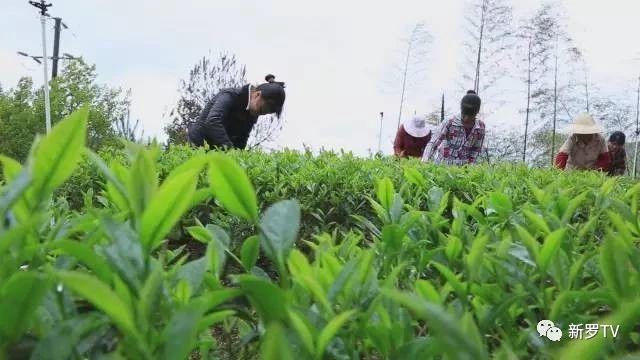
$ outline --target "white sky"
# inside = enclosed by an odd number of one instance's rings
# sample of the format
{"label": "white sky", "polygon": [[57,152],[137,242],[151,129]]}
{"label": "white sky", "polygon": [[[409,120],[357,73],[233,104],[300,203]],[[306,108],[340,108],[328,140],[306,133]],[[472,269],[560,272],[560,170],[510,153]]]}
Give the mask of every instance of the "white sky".
{"label": "white sky", "polygon": [[[70,28],[62,33],[61,51],[80,56],[97,65],[100,82],[133,90],[132,114],[143,122],[145,133],[163,139],[164,114],[175,100],[179,80],[201,56],[222,51],[233,53],[247,66],[249,81],[259,84],[266,73],[275,73],[278,80],[287,82],[287,101],[285,105],[285,126],[276,143],[276,147],[302,148],[303,143],[316,149],[321,147],[350,150],[362,155],[378,147],[379,112],[385,112],[383,150],[391,152],[400,96],[397,86],[389,88],[389,82],[400,78],[393,75],[392,65],[402,59],[403,39],[417,21],[425,21],[433,38],[427,75],[421,85],[409,90],[403,119],[416,112],[425,113],[439,107],[440,96],[444,90],[448,108],[455,109],[461,95],[458,88],[464,15],[463,0],[434,0],[383,2],[325,0],[321,2],[285,0],[280,1],[130,0],[51,0],[54,4],[50,14],[63,18]],[[637,38],[640,0],[563,0],[563,4],[569,16],[569,30],[585,54],[593,83],[603,91],[628,96],[630,104],[634,102],[634,82],[640,72],[640,61],[632,62],[633,58],[640,58],[640,42]],[[31,60],[16,55],[16,50],[38,55],[41,51],[39,16],[26,0],[0,0],[0,84],[5,88],[13,87],[19,77],[26,75],[41,83],[42,69]],[[524,101],[523,87],[514,82],[514,89],[505,89],[512,100],[487,119],[487,126],[495,129],[522,127],[523,117],[518,111]],[[527,13],[543,2],[514,0],[516,16]],[[491,105],[492,98],[483,98],[484,104]],[[53,33],[49,32],[50,47]]]}

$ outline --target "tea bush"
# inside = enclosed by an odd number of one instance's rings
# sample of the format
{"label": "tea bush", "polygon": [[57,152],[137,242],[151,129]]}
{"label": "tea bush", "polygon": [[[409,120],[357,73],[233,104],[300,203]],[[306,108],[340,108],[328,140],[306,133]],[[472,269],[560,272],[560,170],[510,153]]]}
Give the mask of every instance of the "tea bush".
{"label": "tea bush", "polygon": [[[4,183],[0,195],[0,307],[0,358],[65,359],[105,358],[146,359],[222,358],[237,359],[460,359],[569,358],[592,359],[637,356],[640,349],[640,252],[639,185],[627,179],[609,179],[598,173],[564,173],[506,165],[451,168],[385,158],[361,159],[348,154],[279,152],[274,154],[234,152],[226,154],[181,148],[166,150],[131,145],[125,150],[94,154],[85,148],[87,110],[78,111],[56,126],[49,136],[37,140],[25,165],[1,156]],[[617,338],[598,336],[590,340],[571,339],[565,331],[573,324],[619,324]],[[535,325],[542,319],[550,319],[566,333],[558,343],[539,335]],[[202,244],[202,253],[191,253],[175,242]]]}

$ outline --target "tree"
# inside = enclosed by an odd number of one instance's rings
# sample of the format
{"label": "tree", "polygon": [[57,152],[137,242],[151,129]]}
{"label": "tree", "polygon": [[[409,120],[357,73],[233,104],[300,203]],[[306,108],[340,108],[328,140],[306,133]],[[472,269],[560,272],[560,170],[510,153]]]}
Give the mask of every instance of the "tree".
{"label": "tree", "polygon": [[531,104],[532,98],[536,99],[548,94],[548,80],[545,75],[549,73],[550,68],[549,63],[554,49],[553,44],[555,40],[558,27],[558,18],[554,16],[552,6],[546,3],[536,11],[532,17],[525,20],[520,27],[517,36],[520,40],[520,49],[523,56],[523,63],[526,64],[526,75],[523,79],[527,88],[527,103],[525,111],[525,127],[522,156],[522,161],[526,163],[528,133],[531,110]]}
{"label": "tree", "polygon": [[139,119],[137,119],[133,122],[130,115],[130,103],[131,91],[129,90],[126,94],[127,107],[127,111],[123,114],[116,118],[114,125],[115,130],[118,136],[132,142],[141,142],[145,131],[141,128],[141,124]]}
{"label": "tree", "polygon": [[491,162],[515,162],[518,160],[522,146],[522,137],[517,131],[505,132],[493,132],[488,129],[485,138],[485,147]]}
{"label": "tree", "polygon": [[[95,65],[89,65],[80,58],[75,60],[68,62],[58,77],[51,82],[50,87],[52,124],[56,123],[82,106],[89,106],[90,111],[89,116],[87,145],[94,150],[98,150],[104,147],[120,145],[117,131],[115,126],[116,120],[128,112],[130,103],[127,95],[123,94],[121,89],[98,84]],[[3,92],[0,113],[0,152],[19,160],[25,160],[36,134],[41,134],[45,133],[44,110],[44,98],[42,88],[34,88],[31,78],[26,77],[19,80],[15,88]]]}
{"label": "tree", "polygon": [[465,83],[462,87],[468,89],[469,84],[473,84],[472,88],[479,94],[487,90],[505,75],[506,68],[503,63],[508,57],[509,51],[513,45],[512,8],[506,0],[474,0],[469,3],[468,11],[465,17],[465,26],[466,40],[463,45],[466,61],[464,65],[463,76]]}
{"label": "tree", "polygon": [[426,57],[426,49],[431,40],[431,36],[425,27],[424,23],[420,22],[415,25],[410,33],[409,37],[405,40],[406,44],[406,54],[404,60],[404,64],[401,70],[402,77],[401,88],[401,94],[397,126],[399,129],[401,121],[403,106],[405,101],[405,97],[407,89],[407,82],[409,78],[415,78],[420,72],[424,70],[424,66]]}

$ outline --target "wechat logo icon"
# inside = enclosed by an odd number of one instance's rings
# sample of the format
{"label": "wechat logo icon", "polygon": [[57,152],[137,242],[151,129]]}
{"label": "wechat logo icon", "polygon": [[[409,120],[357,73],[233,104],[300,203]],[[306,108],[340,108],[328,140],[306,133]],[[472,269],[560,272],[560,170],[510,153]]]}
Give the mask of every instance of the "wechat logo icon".
{"label": "wechat logo icon", "polygon": [[552,341],[559,341],[562,336],[562,330],[555,326],[555,325],[552,321],[548,320],[541,320],[537,325],[537,331],[539,334],[539,336],[545,336]]}

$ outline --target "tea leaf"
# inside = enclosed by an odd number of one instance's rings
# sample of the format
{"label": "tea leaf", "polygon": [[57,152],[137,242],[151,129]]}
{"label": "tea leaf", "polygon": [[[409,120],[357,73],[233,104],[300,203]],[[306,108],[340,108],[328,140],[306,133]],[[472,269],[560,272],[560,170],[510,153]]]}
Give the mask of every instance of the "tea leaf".
{"label": "tea leaf", "polygon": [[338,332],[351,317],[357,313],[355,310],[350,310],[342,313],[333,318],[323,329],[318,337],[316,350],[315,357],[317,359],[322,359],[324,353],[331,340],[335,337]]}
{"label": "tea leaf", "polygon": [[281,324],[277,323],[272,323],[266,330],[264,339],[261,348],[261,359],[268,360],[293,360],[295,359],[289,345],[289,342],[285,334],[285,331]]}
{"label": "tea leaf", "polygon": [[[46,293],[49,289],[50,282],[48,278],[41,274],[33,272],[16,272],[0,287],[0,320],[0,332],[3,336],[1,338],[6,338],[10,341],[15,340],[21,336],[28,326],[30,319],[34,316],[37,309]],[[5,340],[0,340],[1,344]]]}
{"label": "tea leaf", "polygon": [[94,277],[89,275],[74,271],[58,271],[56,274],[63,284],[87,300],[110,317],[115,324],[127,335],[136,335],[136,330],[132,313],[128,305],[112,290],[105,284]]}
{"label": "tea leaf", "polygon": [[101,257],[95,256],[95,252],[89,245],[75,241],[67,240],[59,240],[52,245],[56,248],[59,249],[68,255],[72,256],[81,262],[94,272],[99,279],[106,283],[110,283],[112,278],[112,273],[107,262]]}
{"label": "tea leaf", "polygon": [[51,131],[36,147],[33,157],[33,195],[36,200],[43,201],[59,186],[71,175],[82,157],[87,129],[88,109],[86,107],[76,111],[64,120],[55,125]]}
{"label": "tea leaf", "polygon": [[202,317],[198,324],[198,333],[206,330],[210,328],[215,324],[223,321],[232,316],[236,314],[236,312],[232,310],[223,310],[209,314]]}
{"label": "tea leaf", "polygon": [[188,209],[191,203],[196,189],[197,179],[196,174],[200,172],[200,169],[195,168],[190,171],[186,171],[169,179],[162,184],[156,195],[150,202],[147,209],[143,212],[140,233],[141,241],[147,250],[155,248],[166,235],[174,226]]}
{"label": "tea leaf", "polygon": [[236,279],[240,287],[249,299],[252,305],[256,310],[264,324],[269,324],[275,321],[283,321],[288,318],[286,297],[284,292],[273,284],[263,279],[250,275],[238,275]]}
{"label": "tea leaf", "polygon": [[539,265],[542,271],[546,271],[549,265],[552,261],[558,251],[559,250],[565,235],[566,229],[559,229],[548,235],[545,239],[544,243],[541,248],[539,256]]}
{"label": "tea leaf", "polygon": [[259,255],[260,245],[260,240],[258,236],[251,236],[245,240],[242,246],[241,251],[241,260],[244,267],[246,271],[250,271],[255,265],[257,261]]}
{"label": "tea leaf", "polygon": [[176,311],[169,322],[163,333],[164,345],[163,355],[162,359],[170,360],[177,359],[186,359],[194,347],[198,333],[199,323],[205,310],[196,304],[192,304]]}
{"label": "tea leaf", "polygon": [[277,203],[268,208],[263,215],[260,223],[261,237],[260,243],[267,256],[273,261],[277,263],[283,262],[294,245],[300,225],[300,206],[297,201],[289,200],[285,200]]}
{"label": "tea leaf", "polygon": [[456,320],[440,306],[422,300],[413,295],[407,294],[398,291],[382,289],[382,294],[406,307],[413,312],[419,317],[429,322],[433,330],[438,336],[438,340],[447,345],[443,349],[453,358],[486,359],[483,350],[471,341],[467,335],[459,326],[459,321]]}
{"label": "tea leaf", "polygon": [[377,189],[376,193],[378,201],[387,212],[389,212],[393,204],[395,193],[394,187],[392,182],[389,178],[385,178],[377,181]]}
{"label": "tea leaf", "polygon": [[419,187],[424,188],[426,185],[426,180],[422,174],[417,170],[415,168],[409,167],[405,167],[404,170],[404,175],[407,180],[408,181],[413,184],[418,186]]}
{"label": "tea leaf", "polygon": [[210,180],[214,195],[227,210],[233,214],[244,218],[254,223],[258,221],[258,210],[257,201],[254,189],[246,174],[233,160],[222,154],[214,154],[211,158],[211,166],[209,174]]}
{"label": "tea leaf", "polygon": [[289,309],[289,318],[291,322],[292,327],[295,329],[297,334],[300,338],[306,349],[309,354],[315,354],[314,337],[312,333],[312,329],[305,321],[301,315],[297,312]]}

